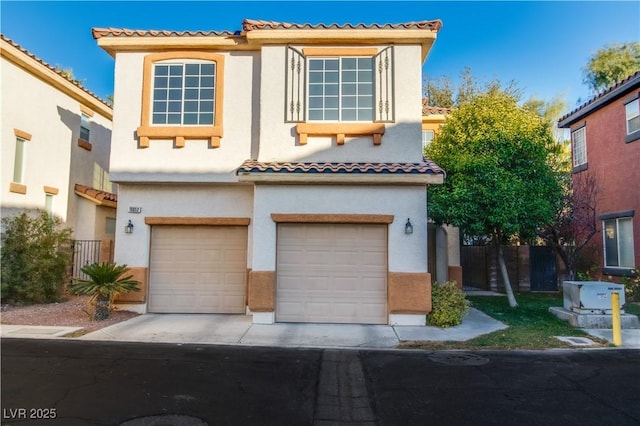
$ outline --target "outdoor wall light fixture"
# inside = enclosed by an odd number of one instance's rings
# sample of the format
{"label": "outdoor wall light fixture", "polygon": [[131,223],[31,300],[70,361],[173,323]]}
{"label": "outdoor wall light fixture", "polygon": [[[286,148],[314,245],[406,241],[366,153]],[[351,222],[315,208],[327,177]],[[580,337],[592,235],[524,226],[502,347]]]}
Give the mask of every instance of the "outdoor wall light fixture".
{"label": "outdoor wall light fixture", "polygon": [[411,223],[409,217],[405,225],[405,234],[412,234],[413,232],[413,226]]}
{"label": "outdoor wall light fixture", "polygon": [[125,231],[125,233],[130,234],[133,232],[134,225],[132,223],[130,219],[124,229]]}

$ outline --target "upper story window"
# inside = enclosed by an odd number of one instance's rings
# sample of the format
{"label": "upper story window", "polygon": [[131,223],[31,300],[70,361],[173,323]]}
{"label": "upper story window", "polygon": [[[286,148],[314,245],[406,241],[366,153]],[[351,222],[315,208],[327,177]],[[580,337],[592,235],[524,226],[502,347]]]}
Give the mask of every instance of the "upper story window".
{"label": "upper story window", "polygon": [[640,130],[640,99],[635,99],[625,105],[626,121],[626,127],[627,135]]}
{"label": "upper story window", "polygon": [[88,115],[84,113],[81,114],[80,135],[80,139],[84,140],[85,141],[90,142],[91,117]]}
{"label": "upper story window", "polygon": [[586,134],[586,126],[584,126],[572,132],[571,136],[572,142],[573,164],[574,168],[588,164],[587,163],[587,157]]}
{"label": "upper story window", "polygon": [[369,57],[361,58],[349,57],[345,58],[310,58],[308,64],[309,70],[308,79],[309,83],[308,92],[308,114],[309,120],[329,121],[373,121],[373,59]]}
{"label": "upper story window", "polygon": [[154,65],[153,102],[152,125],[214,125],[215,104],[214,94],[215,90],[216,68],[215,62],[203,63],[160,63]]}
{"label": "upper story window", "polygon": [[434,130],[422,130],[422,145],[423,151],[425,150],[428,145],[432,142],[435,136],[435,134]]}
{"label": "upper story window", "polygon": [[609,219],[603,221],[603,230],[605,267],[622,268],[634,268],[633,224],[633,217],[622,217],[620,218]]}
{"label": "upper story window", "polygon": [[20,183],[24,183],[25,170],[26,148],[26,140],[20,137],[16,137],[15,154],[14,159],[13,182]]}
{"label": "upper story window", "polygon": [[209,141],[210,147],[218,147],[223,133],[222,128],[223,106],[222,102],[223,86],[224,55],[204,52],[166,52],[146,55],[144,63],[141,124],[137,131],[140,148],[148,148],[150,139],[172,139],[176,148],[183,148],[186,139],[204,139]]}

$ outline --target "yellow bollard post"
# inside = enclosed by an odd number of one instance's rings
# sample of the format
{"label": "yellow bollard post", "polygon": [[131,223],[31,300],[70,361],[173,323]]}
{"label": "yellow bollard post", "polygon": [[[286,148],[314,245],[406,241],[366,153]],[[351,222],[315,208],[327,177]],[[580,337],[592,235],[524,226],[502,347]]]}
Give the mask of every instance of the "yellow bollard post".
{"label": "yellow bollard post", "polygon": [[613,342],[614,346],[621,346],[622,342],[621,333],[620,305],[620,296],[618,292],[611,292],[612,314],[612,320]]}

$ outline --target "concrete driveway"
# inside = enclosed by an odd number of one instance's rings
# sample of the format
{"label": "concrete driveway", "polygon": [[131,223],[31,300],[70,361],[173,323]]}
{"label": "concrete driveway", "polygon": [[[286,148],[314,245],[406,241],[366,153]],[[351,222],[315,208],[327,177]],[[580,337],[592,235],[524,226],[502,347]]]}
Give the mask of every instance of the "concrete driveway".
{"label": "concrete driveway", "polygon": [[147,314],[93,332],[78,338],[82,340],[139,342],[215,344],[284,347],[359,348],[394,348],[400,341],[413,340],[429,340],[433,341],[456,340],[461,341],[505,328],[504,324],[475,309],[471,309],[461,325],[449,328],[375,325],[329,324],[306,324],[278,323],[270,325],[252,324],[252,317],[243,315],[194,314]]}

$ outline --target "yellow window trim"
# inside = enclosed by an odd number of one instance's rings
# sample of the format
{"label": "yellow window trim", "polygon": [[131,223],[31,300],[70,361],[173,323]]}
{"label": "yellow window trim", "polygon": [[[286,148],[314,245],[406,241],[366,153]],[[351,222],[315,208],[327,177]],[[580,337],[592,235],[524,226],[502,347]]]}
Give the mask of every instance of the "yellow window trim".
{"label": "yellow window trim", "polygon": [[78,139],[77,142],[78,146],[88,151],[92,151],[92,144],[89,142],[83,139]]}
{"label": "yellow window trim", "polygon": [[32,135],[29,133],[25,131],[23,131],[19,129],[14,128],[14,132],[15,136],[26,141],[30,141],[32,139]]}
{"label": "yellow window trim", "polygon": [[[220,146],[220,139],[223,135],[223,98],[224,76],[224,55],[205,52],[178,51],[176,52],[166,52],[150,54],[145,56],[143,70],[142,105],[141,123],[137,131],[140,148],[148,148],[150,139],[173,139],[176,148],[183,148],[186,139],[205,139],[209,141],[210,148],[216,148]],[[151,126],[152,81],[153,77],[152,72],[154,63],[171,59],[182,60],[196,59],[216,62],[215,105],[213,126]]]}
{"label": "yellow window trim", "polygon": [[54,195],[58,195],[59,191],[59,189],[55,187],[48,186],[44,185],[43,189],[46,194]]}
{"label": "yellow window trim", "polygon": [[94,112],[94,111],[89,108],[84,106],[85,105],[80,104],[80,112],[90,117],[93,117],[95,113]]}
{"label": "yellow window trim", "polygon": [[297,123],[296,130],[299,136],[299,141],[300,145],[307,145],[307,136],[335,136],[338,145],[344,145],[346,136],[373,136],[373,145],[380,145],[382,140],[382,136],[385,132],[385,123],[366,123],[362,124],[348,123],[310,123]]}
{"label": "yellow window trim", "polygon": [[22,194],[26,194],[27,192],[27,187],[26,185],[13,182],[10,183],[9,191],[15,193]]}
{"label": "yellow window trim", "polygon": [[320,47],[316,48],[303,48],[302,51],[305,56],[375,56],[378,52],[378,48],[325,48]]}

